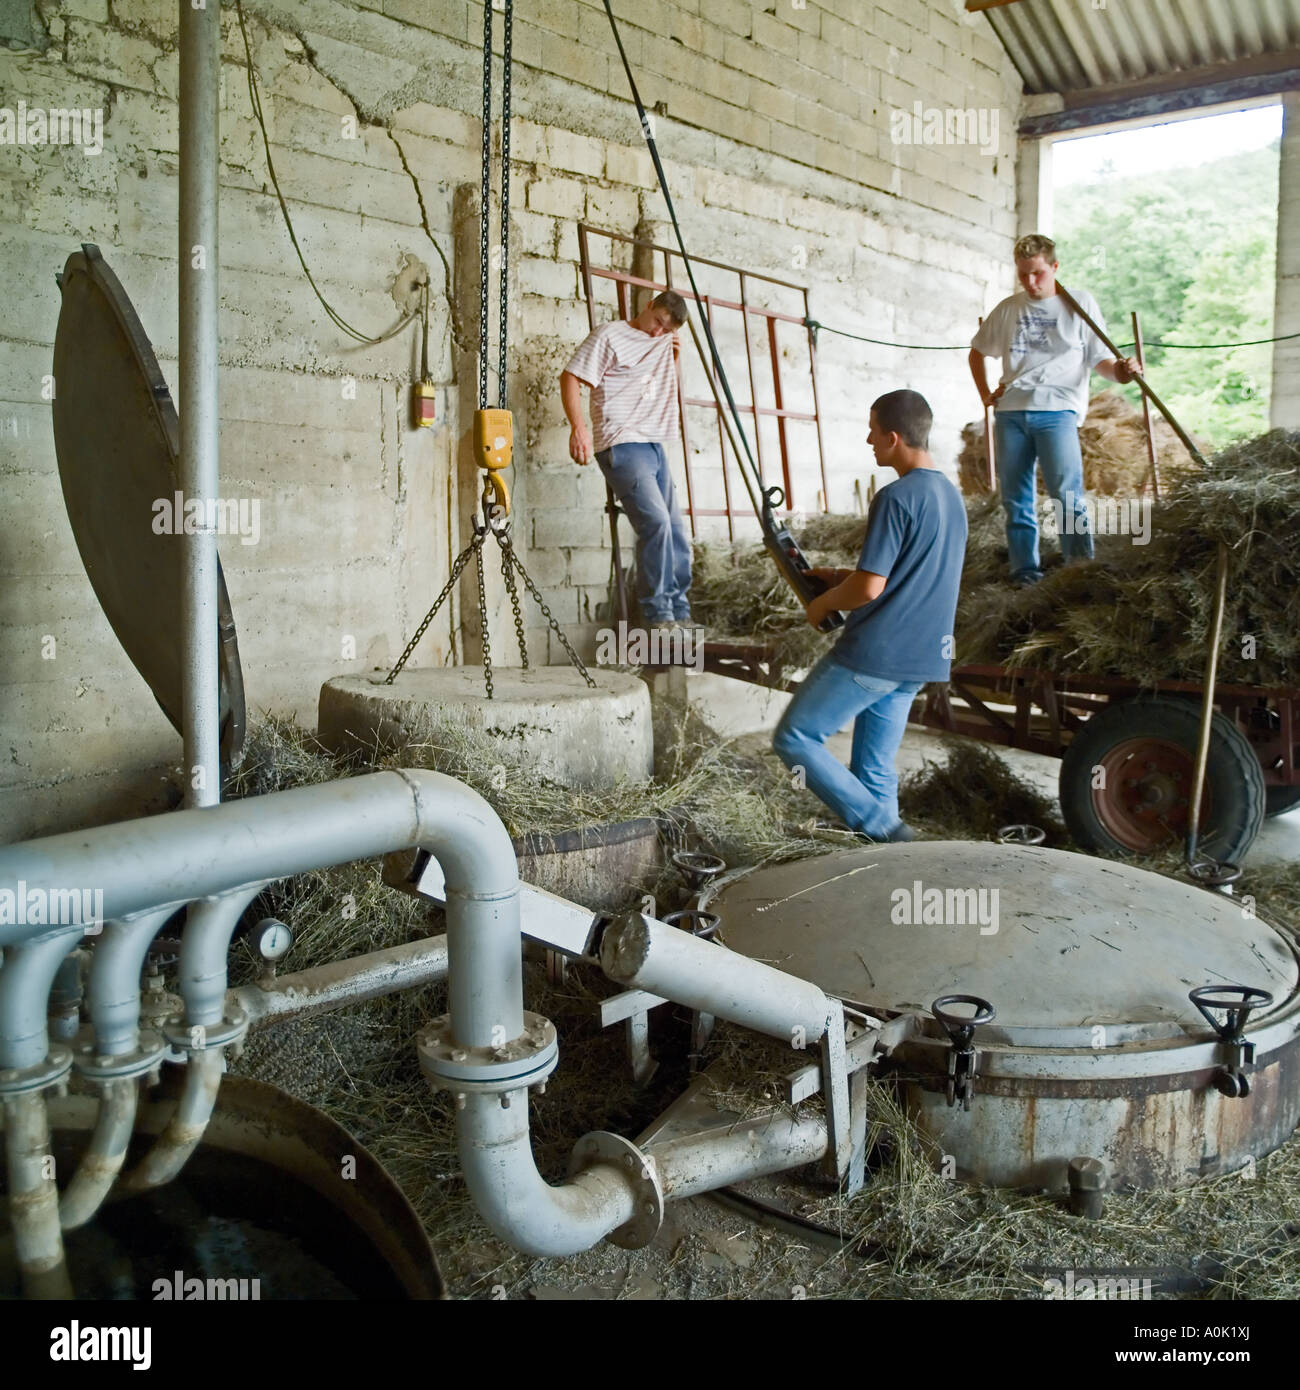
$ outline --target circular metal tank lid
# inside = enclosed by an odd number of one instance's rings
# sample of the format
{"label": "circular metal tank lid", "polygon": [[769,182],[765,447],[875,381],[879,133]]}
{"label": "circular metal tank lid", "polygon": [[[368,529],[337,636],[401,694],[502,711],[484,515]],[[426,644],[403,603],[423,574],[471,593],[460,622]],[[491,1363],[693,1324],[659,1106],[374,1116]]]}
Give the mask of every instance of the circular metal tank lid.
{"label": "circular metal tank lid", "polygon": [[727,946],[817,984],[828,993],[878,1014],[925,1010],[943,994],[983,996],[996,1007],[997,1020],[979,1029],[981,1042],[1050,1048],[1095,1047],[1095,1026],[1106,1029],[1107,1046],[1213,1036],[1187,993],[1198,985],[1256,985],[1273,995],[1273,1005],[1251,1016],[1250,1029],[1291,1006],[1300,976],[1295,949],[1283,933],[1248,914],[1243,902],[1126,865],[1044,848],[971,842],[925,842],[857,849],[734,874],[716,882],[703,905],[721,914]]}
{"label": "circular metal tank lid", "polygon": [[[59,472],[69,519],[90,583],[119,641],[178,733],[183,723],[181,613],[183,535],[155,533],[156,503],[163,499],[173,511],[178,484],[179,426],[176,410],[147,335],[123,287],[93,244],[70,256],[58,278],[62,299],[54,346],[53,428]],[[238,762],[244,739],[245,704],[235,627],[224,579],[219,570],[217,628],[220,681],[221,757],[226,767]]]}

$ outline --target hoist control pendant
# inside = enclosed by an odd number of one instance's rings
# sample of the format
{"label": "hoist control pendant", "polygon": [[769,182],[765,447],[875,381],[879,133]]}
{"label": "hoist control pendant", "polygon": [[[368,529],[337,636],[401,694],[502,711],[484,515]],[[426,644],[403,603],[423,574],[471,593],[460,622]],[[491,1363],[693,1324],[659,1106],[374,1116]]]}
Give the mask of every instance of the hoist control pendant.
{"label": "hoist control pendant", "polygon": [[487,483],[495,494],[494,501],[508,514],[510,506],[509,492],[500,472],[511,465],[513,446],[513,419],[511,411],[500,409],[482,409],[475,412],[473,445],[476,463],[487,472]]}
{"label": "hoist control pendant", "polygon": [[412,416],[413,426],[417,428],[432,428],[436,422],[436,386],[433,382],[425,380],[414,382],[412,394]]}

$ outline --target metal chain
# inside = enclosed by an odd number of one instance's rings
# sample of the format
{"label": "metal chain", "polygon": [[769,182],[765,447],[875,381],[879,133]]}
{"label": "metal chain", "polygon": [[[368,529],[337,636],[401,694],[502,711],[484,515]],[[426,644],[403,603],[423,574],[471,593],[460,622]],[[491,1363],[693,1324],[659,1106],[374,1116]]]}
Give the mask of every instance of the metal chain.
{"label": "metal chain", "polygon": [[484,0],[484,41],[481,190],[480,289],[479,402],[479,409],[487,409],[488,336],[489,320],[489,227],[491,203],[492,58],[493,0]]}
{"label": "metal chain", "polygon": [[471,552],[480,551],[485,539],[484,535],[476,534],[475,538],[457,557],[453,564],[448,580],[386,679],[385,684],[392,685],[396,676],[400,673],[442,605],[449,595],[467,565]]}
{"label": "metal chain", "polygon": [[521,659],[521,668],[528,671],[529,665],[526,638],[512,561],[514,554],[512,541],[505,530],[493,531],[502,552],[502,573],[512,607],[515,628]]}
{"label": "metal chain", "polygon": [[[499,374],[499,408],[507,409],[508,280],[509,256],[509,220],[511,89],[512,15],[513,0],[504,0],[503,13],[503,51],[501,216],[500,242],[501,262],[500,287]],[[486,334],[486,310],[483,328]]]}
{"label": "metal chain", "polygon": [[589,688],[596,689],[596,684],[554,617],[539,591],[511,546],[507,552],[510,560],[522,578],[529,593],[546,619],[551,631],[553,631],[563,646],[572,665],[581,673]]}
{"label": "metal chain", "polygon": [[488,700],[493,699],[494,693],[491,658],[489,626],[482,548],[486,535],[486,528],[480,530],[476,521],[476,540],[475,555],[479,593],[482,657],[485,684]]}

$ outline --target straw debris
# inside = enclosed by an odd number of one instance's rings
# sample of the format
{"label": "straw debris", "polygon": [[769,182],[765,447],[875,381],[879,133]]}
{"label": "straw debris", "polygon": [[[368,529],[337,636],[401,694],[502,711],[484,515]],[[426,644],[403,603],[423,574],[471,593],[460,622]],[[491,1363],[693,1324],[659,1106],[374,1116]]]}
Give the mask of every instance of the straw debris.
{"label": "straw debris", "polygon": [[[802,1237],[751,1226],[733,1237],[720,1229],[729,1219],[708,1202],[673,1204],[671,1228],[647,1250],[624,1252],[607,1245],[566,1260],[537,1261],[510,1250],[482,1225],[460,1176],[452,1100],[431,1090],[419,1070],[413,1039],[419,1028],[446,1008],[445,986],[432,986],[254,1033],[236,1069],[278,1084],[322,1108],[364,1142],[403,1188],[426,1227],[454,1295],[463,1297],[790,1298],[795,1287],[816,1298],[1038,1298],[1061,1268],[1153,1272],[1155,1296],[1295,1298],[1300,1210],[1300,1142],[1293,1140],[1258,1165],[1254,1178],[1223,1177],[1175,1191],[1112,1194],[1101,1222],[1079,1222],[1056,1197],[979,1189],[942,1177],[935,1156],[887,1081],[871,1083],[868,1185],[851,1201],[812,1182],[782,1188],[797,1214],[846,1242],[829,1257]],[[525,1004],[557,1022],[562,1060],[544,1095],[529,1098],[538,1165],[548,1181],[562,1182],[572,1143],[597,1128],[635,1136],[688,1084],[686,1018],[670,1005],[651,1013],[651,1046],[661,1068],[649,1087],[633,1085],[620,1029],[600,1030],[595,1004],[615,987],[595,973],[572,969],[563,985],[551,983],[540,963],[525,961]],[[627,816],[670,808],[693,845],[731,848],[733,864],[753,855],[817,852],[830,846],[811,832],[791,834],[809,808],[771,757],[746,759],[681,710],[660,710],[660,763],[653,784],[569,802],[587,814]],[[444,930],[441,911],[384,886],[375,863],[326,870],[271,887],[249,911],[249,922],[271,911],[294,926],[298,942],[282,970],[296,970]],[[533,813],[528,768],[515,764],[506,788],[474,767],[473,735],[439,733],[419,749],[389,749],[342,763],[285,720],[256,729],[235,789],[245,795],[327,780],[366,766],[465,766],[516,833],[557,822],[561,793],[546,791]],[[987,747],[953,739],[946,755],[903,783],[905,813],[929,829],[981,839],[1009,821],[1050,822],[1042,802]],[[716,1104],[747,1117],[781,1108],[786,1074],[816,1057],[720,1023],[704,1055]],[[1240,889],[1256,896],[1259,911],[1293,923],[1300,912],[1300,870],[1250,872]],[[260,966],[237,944],[232,977],[247,980]]]}
{"label": "straw debris", "polygon": [[[1002,664],[1013,668],[1120,677],[1147,688],[1162,680],[1201,679],[1213,613],[1217,549],[1222,540],[1229,551],[1228,594],[1219,680],[1265,687],[1300,684],[1300,605],[1294,577],[1300,572],[1300,540],[1293,521],[1300,512],[1300,433],[1278,430],[1224,450],[1203,471],[1187,467],[1171,478],[1162,501],[1106,494],[1112,478],[1096,489],[1113,509],[1116,524],[1095,537],[1095,559],[1063,567],[1055,542],[1044,542],[1045,579],[1030,588],[1014,589],[1008,582],[1005,524],[999,501],[986,496],[968,498],[969,538],[956,620],[956,664]],[[805,668],[830,648],[828,639],[807,626],[801,607],[761,545],[729,547],[710,543],[700,546],[693,598],[697,612],[719,638],[769,643],[789,668]],[[804,525],[801,537],[815,565],[855,567],[865,525],[860,517],[821,517]],[[1051,515],[1048,502],[1040,502],[1043,525]]]}

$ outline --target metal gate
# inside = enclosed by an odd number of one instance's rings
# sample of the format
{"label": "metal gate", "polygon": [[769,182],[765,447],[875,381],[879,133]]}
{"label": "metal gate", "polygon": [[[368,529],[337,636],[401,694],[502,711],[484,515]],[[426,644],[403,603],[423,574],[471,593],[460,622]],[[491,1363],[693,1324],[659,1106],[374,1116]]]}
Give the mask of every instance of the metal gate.
{"label": "metal gate", "polygon": [[[785,491],[785,511],[827,511],[828,486],[819,411],[815,335],[809,324],[808,292],[805,286],[692,255],[691,263],[737,279],[736,292],[719,294],[702,291],[700,302],[715,334],[729,321],[724,316],[738,314],[749,381],[749,403],[736,399],[742,417],[747,415],[759,470],[765,485],[778,481]],[[733,496],[733,473],[719,409],[713,396],[688,395],[679,358],[677,372],[680,429],[684,455],[687,515],[693,538],[697,533],[697,517],[725,516],[728,540],[736,540],[736,520],[756,521],[742,488],[738,498]],[[674,260],[682,270],[680,251],[580,222],[578,229],[581,271],[590,327],[597,327],[596,281],[613,282],[619,318],[631,319],[633,291],[640,289],[655,293],[672,288],[689,301],[695,297],[688,286],[674,281]],[[711,506],[699,498],[702,481],[693,470],[690,410],[709,410],[717,430],[722,506]],[[612,253],[608,265],[593,264],[592,245],[595,238],[632,247],[633,266],[643,269],[641,274],[614,268]],[[815,436],[816,459],[802,458],[791,436],[791,425],[807,425]],[[801,359],[796,373],[789,367],[782,373],[781,325],[793,325],[798,333],[785,329],[785,347],[799,345]],[[782,307],[752,301],[755,285],[764,295],[781,301]],[[789,403],[805,391],[808,407],[803,409]],[[712,363],[700,363],[702,371],[712,373]],[[764,345],[756,349],[755,335]]]}

